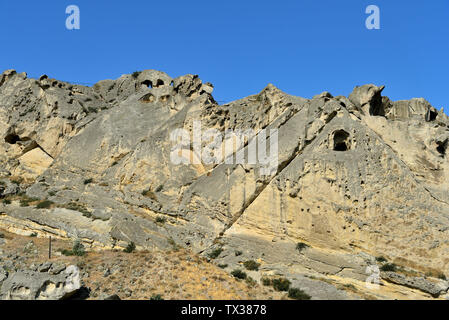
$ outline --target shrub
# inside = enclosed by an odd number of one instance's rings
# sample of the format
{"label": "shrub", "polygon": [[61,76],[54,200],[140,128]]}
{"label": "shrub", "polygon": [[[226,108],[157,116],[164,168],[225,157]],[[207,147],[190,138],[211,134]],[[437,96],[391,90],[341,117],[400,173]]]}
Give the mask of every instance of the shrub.
{"label": "shrub", "polygon": [[300,252],[305,249],[309,247],[307,244],[300,242],[298,242],[296,246],[296,249]]}
{"label": "shrub", "polygon": [[85,185],[89,184],[93,182],[93,179],[91,178],[87,179],[84,180],[84,185]]}
{"label": "shrub", "polygon": [[41,202],[36,205],[36,208],[39,209],[45,209],[49,208],[54,204],[53,202],[48,200],[45,200]]}
{"label": "shrub", "polygon": [[238,279],[246,279],[247,275],[246,273],[238,269],[236,269],[231,272],[231,275]]}
{"label": "shrub", "polygon": [[387,264],[386,264],[382,266],[381,266],[380,270],[383,271],[391,271],[393,272],[397,270],[397,266],[395,264],[389,263]]}
{"label": "shrub", "polygon": [[31,202],[27,199],[21,199],[20,202],[20,206],[23,207],[27,207],[29,206],[29,202]]}
{"label": "shrub", "polygon": [[382,256],[378,256],[380,257],[376,257],[376,261],[380,263],[387,262],[387,259]]}
{"label": "shrub", "polygon": [[124,252],[129,253],[131,253],[135,251],[136,247],[137,246],[133,243],[135,242],[130,242],[124,250]]}
{"label": "shrub", "polygon": [[228,267],[228,264],[218,264],[218,267],[222,269],[224,269]]}
{"label": "shrub", "polygon": [[222,248],[218,248],[214,250],[208,254],[208,257],[212,259],[218,258],[217,257],[222,253],[223,249]]}
{"label": "shrub", "polygon": [[137,79],[141,72],[137,71],[136,71],[132,73],[132,77],[135,79]]}
{"label": "shrub", "polygon": [[49,191],[48,193],[50,197],[51,195],[51,197],[56,195],[57,192],[55,191]]}
{"label": "shrub", "polygon": [[75,202],[71,202],[67,204],[62,206],[63,207],[67,209],[80,212],[84,214],[89,215],[90,213],[84,205]]}
{"label": "shrub", "polygon": [[243,254],[243,252],[241,251],[235,251],[235,256],[239,256]]}
{"label": "shrub", "polygon": [[72,250],[64,249],[60,251],[62,252],[61,253],[66,256],[72,256],[74,255]]}
{"label": "shrub", "polygon": [[272,282],[273,288],[277,291],[288,291],[290,287],[291,282],[288,279],[284,278],[280,278],[276,279],[273,279]]}
{"label": "shrub", "polygon": [[153,294],[150,298],[150,300],[157,301],[164,300],[162,296],[163,295],[157,294]]}
{"label": "shrub", "polygon": [[34,232],[30,234],[30,237],[37,237],[37,233],[35,232]]}
{"label": "shrub", "polygon": [[288,291],[288,297],[297,300],[310,300],[311,298],[310,296],[300,289],[296,288],[290,288]]}
{"label": "shrub", "polygon": [[166,218],[164,217],[158,216],[155,221],[156,223],[160,223],[162,224],[166,222]]}
{"label": "shrub", "polygon": [[437,279],[438,278],[442,280],[445,280],[446,282],[447,279],[444,273],[440,273],[437,275]]}
{"label": "shrub", "polygon": [[81,240],[77,240],[79,239],[75,240],[74,244],[72,249],[73,255],[80,256],[84,256],[86,254],[84,246],[80,241]]}
{"label": "shrub", "polygon": [[253,287],[257,285],[257,282],[252,278],[248,276],[245,280],[245,282],[246,282],[248,286]]}
{"label": "shrub", "polygon": [[253,260],[248,260],[250,261],[246,261],[245,260],[244,265],[247,270],[253,270],[257,271],[260,265],[260,264]]}
{"label": "shrub", "polygon": [[272,284],[272,283],[271,279],[267,278],[262,278],[261,281],[264,286],[271,286]]}
{"label": "shrub", "polygon": [[2,203],[3,201],[3,205],[4,204],[8,205],[11,204],[11,200],[7,199],[3,199]]}
{"label": "shrub", "polygon": [[2,233],[0,233],[0,239],[5,238],[5,235]]}

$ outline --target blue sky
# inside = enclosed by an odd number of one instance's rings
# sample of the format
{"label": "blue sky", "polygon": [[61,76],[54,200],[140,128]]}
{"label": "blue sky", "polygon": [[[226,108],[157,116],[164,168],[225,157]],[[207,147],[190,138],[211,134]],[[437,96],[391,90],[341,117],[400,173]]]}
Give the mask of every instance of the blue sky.
{"label": "blue sky", "polygon": [[[0,53],[0,70],[13,69],[27,72],[30,77],[38,77],[44,73],[55,78],[81,83],[92,84],[102,79],[114,79],[125,73],[146,69],[159,69],[174,77],[189,73],[198,74],[203,81],[211,81],[215,86],[214,96],[217,100],[226,102],[257,93],[270,83],[291,94],[309,98],[325,90],[335,95],[348,95],[355,85],[370,83],[387,85],[384,94],[395,100],[423,97],[429,100],[435,107],[449,109],[449,0],[416,1],[394,0],[352,0],[338,1],[330,0],[254,1],[250,0],[202,1],[163,1],[137,0],[119,1],[87,0],[27,1],[0,1],[0,31],[2,42]],[[65,28],[66,7],[72,4],[79,6],[81,13],[81,29],[69,31]],[[380,7],[381,30],[369,30],[365,27],[366,7],[372,4]]]}

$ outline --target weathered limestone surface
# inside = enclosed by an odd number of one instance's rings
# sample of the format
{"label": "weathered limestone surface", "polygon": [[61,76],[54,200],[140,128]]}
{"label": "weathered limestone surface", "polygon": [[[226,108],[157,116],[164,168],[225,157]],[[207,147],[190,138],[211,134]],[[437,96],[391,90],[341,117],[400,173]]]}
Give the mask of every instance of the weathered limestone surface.
{"label": "weathered limestone surface", "polygon": [[[375,257],[384,256],[390,261],[422,272],[435,271],[448,275],[449,259],[449,163],[446,151],[449,141],[448,117],[421,98],[395,102],[382,95],[383,86],[367,85],[356,87],[349,97],[337,96],[324,92],[310,99],[290,96],[270,84],[258,94],[223,105],[217,104],[212,95],[214,85],[202,82],[195,74],[173,78],[162,72],[150,70],[99,82],[91,88],[62,82],[44,76],[36,80],[10,70],[0,75],[0,197],[10,200],[0,204],[0,227],[23,234],[35,232],[40,236],[77,237],[92,248],[122,247],[132,241],[142,248],[168,248],[175,243],[206,255],[218,247],[224,250],[215,260],[234,269],[250,258],[261,262],[260,274],[273,272],[301,280],[306,275],[364,282],[368,276],[366,268],[376,264]],[[184,129],[193,136],[196,121],[200,121],[202,131],[215,128],[218,132],[251,130],[261,138],[261,129],[266,129],[269,143],[271,129],[278,129],[278,165],[271,174],[261,175],[261,165],[227,163],[225,159],[250,150],[249,139],[232,150],[227,147],[227,139],[217,143],[225,149],[217,164],[208,162],[190,142],[182,143],[183,157],[196,163],[176,164],[169,158],[175,143],[171,138],[175,129]],[[337,289],[327,290],[327,282],[311,295],[317,298],[364,298],[362,294],[353,294]],[[52,201],[50,208],[23,207],[20,201],[21,197]],[[389,277],[392,283],[421,290],[423,294],[438,295],[431,290]],[[297,243],[306,243],[307,249],[297,250]],[[200,146],[202,151],[211,142],[202,140]]]}

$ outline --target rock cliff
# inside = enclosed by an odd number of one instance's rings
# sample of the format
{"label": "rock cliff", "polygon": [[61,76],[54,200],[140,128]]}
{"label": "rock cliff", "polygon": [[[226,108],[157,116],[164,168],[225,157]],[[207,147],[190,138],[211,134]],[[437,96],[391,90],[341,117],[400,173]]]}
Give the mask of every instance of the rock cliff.
{"label": "rock cliff", "polygon": [[[449,285],[445,280],[449,263],[449,163],[446,151],[449,140],[449,117],[422,98],[394,102],[381,94],[385,87],[370,84],[356,87],[348,98],[324,92],[310,99],[289,95],[270,84],[258,94],[222,105],[213,100],[213,84],[202,82],[196,74],[172,78],[163,72],[148,70],[100,82],[91,87],[70,84],[44,76],[30,80],[26,74],[9,70],[0,75],[0,198],[0,228],[16,234],[81,240],[90,251],[123,248],[133,241],[139,249],[166,249],[175,244],[207,257],[230,270],[244,267],[243,262],[256,261],[259,267],[249,272],[256,281],[268,277],[285,276],[316,299],[389,298],[433,298],[445,296]],[[251,157],[255,140],[265,142],[276,155],[276,165],[268,171],[258,162],[238,161],[239,156]],[[379,267],[380,288],[370,288],[365,284],[374,265]],[[212,129],[212,141],[194,139],[200,123],[202,133]],[[228,132],[246,132],[246,138],[236,142]],[[182,161],[173,161],[173,151]]]}

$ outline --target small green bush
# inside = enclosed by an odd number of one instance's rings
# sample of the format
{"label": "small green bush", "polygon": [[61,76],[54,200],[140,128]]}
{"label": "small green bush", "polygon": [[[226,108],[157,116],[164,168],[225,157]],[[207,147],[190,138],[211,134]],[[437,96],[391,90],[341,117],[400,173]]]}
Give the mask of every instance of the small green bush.
{"label": "small green bush", "polygon": [[273,288],[277,291],[288,291],[290,287],[291,282],[288,279],[284,278],[280,278],[276,279],[273,279],[272,282]]}
{"label": "small green bush", "polygon": [[272,283],[271,279],[267,278],[262,278],[261,281],[264,286],[271,286],[272,284]]}
{"label": "small green bush", "polygon": [[244,265],[247,270],[251,270],[258,271],[258,270],[260,266],[260,264],[253,260],[248,260],[250,261],[246,261],[245,260]]}
{"label": "small green bush", "polygon": [[73,255],[78,256],[84,256],[86,254],[84,245],[78,239],[76,240],[75,241],[72,249]]}
{"label": "small green bush", "polygon": [[257,285],[257,282],[252,278],[248,276],[245,280],[245,282],[246,282],[248,286],[253,287]]}
{"label": "small green bush", "polygon": [[445,275],[446,274],[440,273],[436,276],[440,279],[443,280],[445,280],[446,282],[447,278]]}
{"label": "small green bush", "polygon": [[243,252],[241,251],[235,251],[235,256],[239,256],[243,254]]}
{"label": "small green bush", "polygon": [[30,234],[30,237],[37,237],[38,234],[35,232],[34,232]]}
{"label": "small green bush", "polygon": [[236,269],[231,272],[231,275],[238,279],[246,279],[247,275],[246,273],[238,269]]}
{"label": "small green bush", "polygon": [[218,264],[218,267],[222,269],[224,269],[228,267],[228,264]]}
{"label": "small green bush", "polygon": [[21,199],[20,202],[20,206],[23,207],[27,207],[29,206],[29,202],[31,202],[27,199]]}
{"label": "small green bush", "polygon": [[296,249],[300,252],[305,249],[309,247],[307,244],[300,242],[298,242],[296,246]]}
{"label": "small green bush", "polygon": [[132,77],[135,79],[137,79],[141,72],[137,71],[136,71],[132,73]]}
{"label": "small green bush", "polygon": [[60,251],[63,255],[68,256],[72,256],[74,255],[72,250],[64,249]]}
{"label": "small green bush", "polygon": [[397,266],[395,264],[389,263],[387,264],[386,264],[380,267],[380,270],[383,271],[391,271],[393,272],[397,270]]}
{"label": "small green bush", "polygon": [[130,242],[124,250],[124,252],[129,253],[131,253],[135,251],[136,247],[135,243],[134,242]]}
{"label": "small green bush", "polygon": [[2,203],[3,201],[3,204],[7,205],[11,204],[11,200],[7,199],[3,199]]}
{"label": "small green bush", "polygon": [[150,298],[150,300],[157,301],[159,301],[164,300],[162,296],[163,295],[157,294],[153,294]]}
{"label": "small green bush", "polygon": [[91,178],[87,179],[84,180],[84,185],[85,185],[89,184],[93,182],[93,179]]}
{"label": "small green bush", "polygon": [[36,208],[39,209],[45,209],[49,208],[54,204],[53,202],[48,200],[45,200],[41,202],[36,205]]}
{"label": "small green bush", "polygon": [[311,298],[310,296],[300,289],[296,288],[290,288],[288,291],[288,297],[297,300],[310,300]]}
{"label": "small green bush", "polygon": [[376,261],[380,263],[387,262],[387,259],[382,256],[378,256],[380,257],[376,257]]}
{"label": "small green bush", "polygon": [[164,224],[166,222],[166,218],[164,217],[158,216],[155,221],[157,223]]}
{"label": "small green bush", "polygon": [[214,250],[208,254],[208,257],[212,259],[216,259],[223,251],[223,249],[222,248],[218,248]]}

